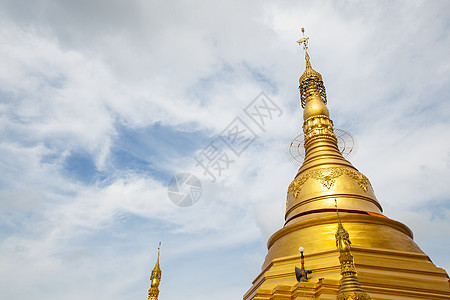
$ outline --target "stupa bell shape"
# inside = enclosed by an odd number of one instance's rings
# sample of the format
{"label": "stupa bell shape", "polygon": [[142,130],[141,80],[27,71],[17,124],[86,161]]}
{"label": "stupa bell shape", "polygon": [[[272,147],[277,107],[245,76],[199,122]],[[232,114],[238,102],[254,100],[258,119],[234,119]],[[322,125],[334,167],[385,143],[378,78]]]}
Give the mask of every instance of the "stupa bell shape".
{"label": "stupa bell shape", "polygon": [[[352,251],[358,271],[358,278],[365,291],[374,299],[450,299],[450,291],[447,273],[443,269],[436,267],[414,242],[412,232],[406,225],[384,216],[369,179],[344,158],[339,150],[328,108],[326,92],[321,74],[312,68],[306,45],[306,68],[299,81],[300,98],[303,109],[303,126],[305,158],[295,177],[288,187],[286,203],[285,225],[268,239],[268,253],[262,266],[262,271],[253,282],[243,299],[336,299],[341,279],[339,257],[335,244],[335,233],[337,222],[335,202],[339,203],[340,218],[346,229],[352,235]],[[305,259],[309,267],[313,272],[309,282],[296,282],[294,270],[300,256],[297,250],[300,244],[305,250]]]}
{"label": "stupa bell shape", "polygon": [[[297,174],[288,189],[286,205],[285,224],[284,230],[277,232],[269,241],[269,254],[266,259],[265,265],[269,264],[273,258],[283,255],[293,255],[296,251],[299,242],[311,252],[322,251],[332,248],[334,244],[334,230],[336,222],[334,203],[336,199],[339,203],[346,219],[358,234],[353,234],[356,245],[375,247],[396,250],[421,251],[412,240],[412,232],[401,223],[390,220],[382,215],[382,208],[377,200],[372,187],[368,178],[356,169],[349,161],[344,158],[338,148],[337,141],[333,128],[333,123],[326,105],[327,101],[325,89],[321,75],[312,68],[308,53],[306,59],[306,70],[300,78],[300,84],[299,88],[304,120],[303,124],[305,159]],[[366,219],[376,221],[373,226]],[[398,243],[399,239],[405,242]]]}

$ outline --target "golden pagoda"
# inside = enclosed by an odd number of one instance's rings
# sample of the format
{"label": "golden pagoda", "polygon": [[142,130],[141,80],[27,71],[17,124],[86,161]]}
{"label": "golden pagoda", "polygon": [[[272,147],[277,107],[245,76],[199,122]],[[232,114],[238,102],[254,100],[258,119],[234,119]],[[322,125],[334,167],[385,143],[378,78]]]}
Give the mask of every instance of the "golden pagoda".
{"label": "golden pagoda", "polygon": [[[356,275],[356,269],[354,265],[354,261],[353,256],[351,252],[351,243],[349,234],[344,228],[340,219],[338,209],[337,211],[338,223],[338,227],[335,236],[336,242],[336,246],[339,251],[339,259],[341,267],[341,273],[342,277],[340,287],[338,294],[337,300],[371,300],[370,296],[364,291],[359,282]],[[336,201],[336,208],[337,210],[337,199]]]}
{"label": "golden pagoda", "polygon": [[[308,40],[302,28],[303,38],[298,41],[305,50],[306,69],[299,79],[300,98],[303,109],[303,125],[305,158],[298,172],[288,189],[286,202],[285,225],[268,239],[268,253],[262,266],[262,271],[254,280],[251,287],[244,295],[243,300],[296,299],[429,299],[450,299],[449,279],[445,270],[434,265],[428,256],[415,244],[411,230],[403,224],[384,216],[369,179],[344,158],[338,148],[332,122],[327,106],[327,97],[321,74],[312,68],[308,51]],[[297,250],[299,246],[304,247],[305,257],[308,267],[312,272],[305,281],[297,282],[295,269],[301,257]],[[340,291],[348,284],[359,288],[370,298],[344,297]],[[347,242],[341,237],[336,250],[335,230],[337,225],[344,237],[346,233],[352,237],[352,247],[344,248]],[[339,203],[340,218],[336,214],[335,200]],[[349,272],[341,275],[342,269],[346,266],[350,268]],[[355,268],[359,271],[356,284],[356,272],[352,273]]]}
{"label": "golden pagoda", "polygon": [[158,300],[159,290],[159,286],[161,279],[162,271],[161,271],[159,262],[160,252],[161,242],[159,243],[157,261],[155,266],[153,270],[152,271],[150,278],[151,283],[151,287],[148,292],[148,300]]}

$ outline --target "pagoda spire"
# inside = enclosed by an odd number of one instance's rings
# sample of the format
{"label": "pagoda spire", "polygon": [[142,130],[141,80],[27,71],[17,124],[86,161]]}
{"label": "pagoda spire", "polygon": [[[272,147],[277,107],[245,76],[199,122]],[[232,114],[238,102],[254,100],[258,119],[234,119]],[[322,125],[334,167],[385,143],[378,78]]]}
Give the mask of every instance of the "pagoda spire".
{"label": "pagoda spire", "polygon": [[159,286],[161,279],[162,272],[160,267],[159,260],[160,254],[161,242],[159,243],[157,261],[155,266],[153,270],[152,271],[150,278],[151,282],[151,288],[150,288],[148,293],[149,295],[148,300],[158,300],[159,290]]}
{"label": "pagoda spire", "polygon": [[[335,135],[332,121],[327,106],[327,97],[321,74],[313,69],[308,45],[309,39],[302,28],[303,36],[298,42],[305,52],[306,67],[299,80],[300,99],[303,110],[303,145],[305,149],[304,160],[295,177],[289,186],[286,198],[285,224],[269,238],[267,245],[268,251],[260,273],[253,282],[252,286],[244,296],[244,300],[297,299],[323,298],[343,300],[366,300],[370,299],[359,283],[353,258],[353,252],[364,267],[364,274],[359,274],[360,279],[366,278],[377,293],[379,299],[390,299],[395,295],[403,299],[450,299],[450,291],[448,287],[448,276],[444,269],[437,268],[414,242],[412,231],[403,224],[384,216],[369,179],[344,158],[338,147],[338,139],[342,142],[341,137]],[[309,251],[311,259],[309,266],[314,275],[309,283],[296,281],[292,271],[299,261],[296,246],[300,243]],[[389,172],[392,167],[384,166],[381,160],[379,167],[382,172]],[[339,264],[333,254],[336,245],[339,251]],[[335,237],[337,202],[339,202],[337,231]],[[352,244],[342,222],[352,234]],[[386,275],[393,279],[386,283]]]}
{"label": "pagoda spire", "polygon": [[[329,213],[330,217],[334,212],[333,198],[336,197],[342,201],[343,207],[347,212],[350,210],[355,212],[368,211],[379,214],[383,211],[375,196],[371,185],[367,177],[362,174],[347,160],[343,157],[338,147],[338,141],[334,131],[334,125],[327,107],[327,97],[322,75],[312,68],[308,45],[309,39],[302,28],[303,37],[296,42],[305,50],[306,67],[299,80],[300,101],[303,108],[303,123],[302,127],[304,137],[305,159],[295,178],[289,187],[286,202],[287,206],[285,218],[287,225],[303,220],[302,216],[320,212]],[[316,186],[314,181],[319,182],[321,186]],[[362,201],[354,201],[355,198]]]}
{"label": "pagoda spire", "polygon": [[336,246],[338,249],[340,254],[339,259],[341,267],[341,273],[342,277],[339,292],[336,300],[371,300],[370,296],[364,291],[359,282],[357,278],[357,274],[356,269],[354,263],[353,256],[351,252],[351,242],[349,237],[349,233],[345,230],[343,226],[339,216],[339,212],[337,204],[337,200],[335,198],[335,203],[338,220],[338,226],[337,231],[335,235],[336,242]]}
{"label": "pagoda spire", "polygon": [[314,70],[311,65],[308,45],[309,39],[304,33],[304,28],[302,28],[303,37],[296,42],[302,45],[305,52],[306,68],[299,80],[299,87],[301,104],[304,109],[304,119],[305,121],[310,117],[323,115],[329,117],[328,107],[326,107],[327,101],[326,91],[321,74]]}
{"label": "pagoda spire", "polygon": [[337,140],[334,133],[332,120],[330,118],[329,111],[326,105],[327,103],[327,96],[323,80],[321,74],[312,68],[310,58],[308,44],[309,38],[305,36],[304,28],[302,28],[303,37],[296,42],[302,46],[305,52],[306,68],[299,80],[299,88],[301,105],[304,110],[303,113],[304,124],[303,122],[304,144],[306,156],[304,161],[307,161],[308,155],[311,151],[313,147],[311,147],[312,141],[319,139],[328,143],[335,155],[340,156],[337,146]]}

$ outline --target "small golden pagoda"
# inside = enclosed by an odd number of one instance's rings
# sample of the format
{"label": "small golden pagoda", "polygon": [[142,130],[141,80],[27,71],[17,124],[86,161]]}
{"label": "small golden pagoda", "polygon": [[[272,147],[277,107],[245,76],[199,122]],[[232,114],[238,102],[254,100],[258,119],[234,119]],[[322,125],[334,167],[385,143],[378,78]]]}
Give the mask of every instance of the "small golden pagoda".
{"label": "small golden pagoda", "polygon": [[[411,230],[403,224],[384,216],[369,179],[344,158],[338,148],[332,122],[327,106],[327,96],[321,75],[312,68],[308,51],[308,39],[304,36],[297,42],[303,46],[305,51],[306,69],[299,79],[300,98],[303,109],[303,124],[305,159],[298,172],[288,189],[286,202],[285,225],[268,239],[268,253],[262,267],[262,271],[254,280],[251,287],[244,295],[243,300],[296,299],[371,299],[367,298],[343,297],[343,289],[348,283],[355,284],[356,273],[352,273],[356,267],[358,274],[357,282],[363,292],[374,300],[389,299],[450,299],[449,279],[445,270],[435,266],[427,255],[415,244]],[[297,250],[300,245],[304,247],[306,264],[312,272],[307,281],[297,282],[295,268],[299,263],[300,256]],[[354,269],[341,275],[341,264]],[[336,215],[335,198],[339,202],[340,219]],[[352,235],[352,247],[350,252],[350,240],[344,237]],[[339,236],[334,236],[337,223]],[[337,251],[335,238],[340,238]]]}
{"label": "small golden pagoda", "polygon": [[339,251],[339,259],[341,267],[341,273],[342,277],[340,287],[338,294],[337,300],[371,300],[370,296],[364,291],[359,282],[356,275],[356,269],[354,265],[354,261],[353,256],[351,252],[351,243],[350,239],[349,234],[344,228],[341,221],[339,216],[339,212],[337,206],[337,200],[335,200],[338,220],[338,226],[337,231],[335,235],[336,242],[336,246]]}
{"label": "small golden pagoda", "polygon": [[159,262],[160,252],[161,242],[159,243],[157,261],[155,266],[153,270],[152,271],[150,278],[151,282],[151,287],[148,292],[148,300],[158,300],[159,290],[159,286],[161,279],[162,271],[161,271]]}

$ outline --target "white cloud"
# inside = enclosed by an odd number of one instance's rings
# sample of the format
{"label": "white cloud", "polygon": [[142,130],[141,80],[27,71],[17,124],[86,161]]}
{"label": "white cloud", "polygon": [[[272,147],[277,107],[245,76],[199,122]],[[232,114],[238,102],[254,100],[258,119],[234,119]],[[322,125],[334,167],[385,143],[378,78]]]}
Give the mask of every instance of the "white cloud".
{"label": "white cloud", "polygon": [[[324,75],[331,115],[337,127],[354,133],[359,142],[359,152],[351,162],[370,178],[379,200],[389,217],[402,221],[415,232],[417,242],[436,264],[449,269],[450,263],[440,248],[450,233],[442,229],[450,228],[448,176],[450,164],[448,88],[450,64],[446,59],[449,43],[446,26],[449,8],[446,2],[298,2],[194,3],[130,2],[34,2],[25,6],[16,0],[2,3],[0,38],[0,133],[0,167],[2,174],[0,192],[1,222],[5,229],[1,232],[2,294],[11,299],[23,298],[31,292],[34,298],[128,299],[144,296],[157,242],[162,239],[164,256],[162,295],[178,280],[179,269],[213,273],[211,266],[214,261],[232,286],[227,295],[217,288],[203,296],[196,289],[184,290],[200,299],[240,297],[251,284],[248,273],[259,268],[266,253],[262,247],[270,234],[282,226],[286,191],[297,170],[285,157],[285,148],[292,138],[301,132],[301,112],[299,108],[297,85],[303,66],[302,52],[296,44],[302,25],[309,36],[313,67]],[[283,115],[269,124],[266,132],[258,131],[259,137],[215,184],[202,175],[191,156],[166,162],[160,157],[155,157],[156,167],[173,172],[191,171],[202,178],[203,194],[199,203],[187,209],[178,208],[167,199],[165,182],[154,173],[143,174],[132,169],[119,169],[113,164],[111,152],[118,138],[117,125],[133,130],[158,124],[185,132],[197,132],[202,141],[221,132],[262,89],[283,109]],[[108,178],[84,183],[64,174],[64,162],[77,151],[85,153],[94,161],[95,169]],[[238,275],[230,272],[240,264],[248,270]],[[176,150],[183,151],[185,145],[179,143]],[[212,275],[208,282],[217,283]]]}

